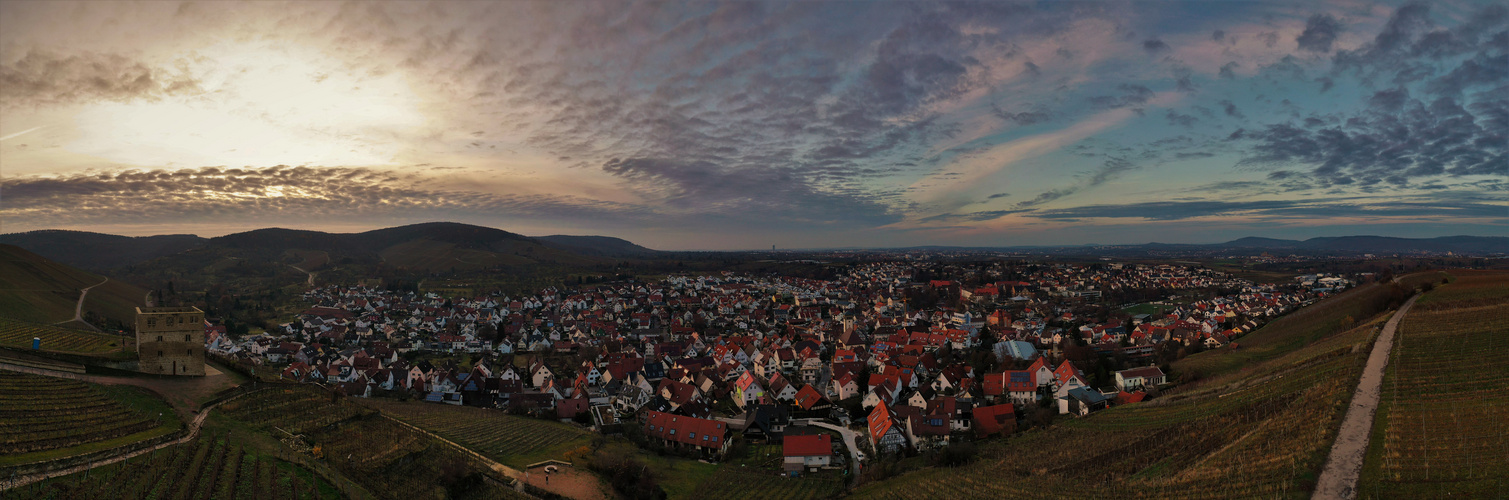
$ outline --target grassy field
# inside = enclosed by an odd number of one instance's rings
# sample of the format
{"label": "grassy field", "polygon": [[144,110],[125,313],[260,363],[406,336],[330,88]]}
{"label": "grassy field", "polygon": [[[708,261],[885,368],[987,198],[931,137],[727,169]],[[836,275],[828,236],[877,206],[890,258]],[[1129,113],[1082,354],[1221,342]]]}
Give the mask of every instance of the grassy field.
{"label": "grassy field", "polygon": [[649,452],[623,440],[614,440],[605,445],[617,452],[627,453],[647,466],[671,500],[716,499],[818,499],[835,497],[843,491],[844,481],[840,471],[822,471],[808,474],[801,478],[788,478],[780,471],[783,454],[781,445],[764,445],[734,446],[730,456],[718,464],[714,464],[672,456],[664,456]]}
{"label": "grassy field", "polygon": [[1485,275],[1454,275],[1452,282],[1424,295],[1401,323],[1386,375],[1366,461],[1358,486],[1359,498],[1500,498],[1509,496],[1509,402],[1509,298],[1509,274]]}
{"label": "grassy field", "polygon": [[41,338],[43,350],[85,354],[101,354],[120,351],[129,339],[119,335],[95,333],[91,332],[57,327],[7,318],[0,318],[0,345],[16,347],[30,350],[34,338]]}
{"label": "grassy field", "polygon": [[1222,348],[1194,354],[1173,363],[1172,370],[1179,375],[1193,374],[1199,377],[1210,377],[1246,368],[1256,363],[1291,352],[1348,326],[1348,317],[1352,325],[1385,311],[1393,301],[1401,301],[1409,295],[1403,291],[1397,291],[1389,283],[1373,283],[1355,288],[1285,315],[1268,323],[1255,331],[1237,339],[1240,348]]}
{"label": "grassy field", "polygon": [[0,465],[22,464],[59,458],[112,448],[170,433],[183,427],[168,404],[148,391],[131,386],[101,386],[70,380],[0,370]]}
{"label": "grassy field", "polygon": [[230,417],[247,423],[258,428],[279,434],[284,431],[294,434],[300,434],[320,429],[326,426],[372,413],[369,409],[346,398],[332,399],[329,393],[312,386],[290,386],[266,389],[256,394],[231,401],[221,406],[220,410]]}
{"label": "grassy field", "polygon": [[362,402],[389,415],[439,435],[510,467],[522,469],[527,465],[549,459],[560,459],[566,452],[588,445],[592,433],[575,425],[510,415],[499,410],[419,402],[403,402],[380,399],[369,399]]}
{"label": "grassy field", "polygon": [[1009,438],[983,441],[977,461],[958,468],[924,468],[860,486],[855,497],[913,499],[925,498],[1308,498],[1341,420],[1372,341],[1385,317],[1366,318],[1350,330],[1326,336],[1302,347],[1253,362],[1247,370],[1222,373],[1148,402],[1111,408],[1083,418],[1058,417],[1055,425]]}

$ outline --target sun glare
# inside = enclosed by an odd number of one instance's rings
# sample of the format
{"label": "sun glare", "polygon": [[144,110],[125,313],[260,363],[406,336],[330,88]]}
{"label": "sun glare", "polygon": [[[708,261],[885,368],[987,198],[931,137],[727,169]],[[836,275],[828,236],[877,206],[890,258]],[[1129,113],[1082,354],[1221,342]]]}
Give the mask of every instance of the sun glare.
{"label": "sun glare", "polygon": [[233,46],[223,43],[176,57],[200,80],[201,94],[168,96],[155,101],[111,102],[94,104],[75,115],[80,135],[67,146],[70,151],[134,165],[186,167],[208,165],[250,166],[297,165],[389,165],[401,151],[394,136],[423,126],[426,121],[404,76],[396,71],[374,76],[366,71],[353,71],[339,60],[315,52],[268,46]]}

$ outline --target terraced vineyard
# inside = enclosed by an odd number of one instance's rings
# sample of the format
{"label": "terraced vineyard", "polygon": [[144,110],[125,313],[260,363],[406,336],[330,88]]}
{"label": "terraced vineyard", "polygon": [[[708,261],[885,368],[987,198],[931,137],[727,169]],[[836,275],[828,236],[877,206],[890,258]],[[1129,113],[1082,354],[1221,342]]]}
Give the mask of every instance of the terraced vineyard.
{"label": "terraced vineyard", "polygon": [[288,499],[325,499],[344,498],[338,490],[308,470],[288,462],[256,453],[223,436],[203,437],[182,445],[168,447],[141,457],[75,474],[57,478],[20,488],[20,497],[42,499],[82,499],[105,498],[142,499],[212,499],[235,500]]}
{"label": "terraced vineyard", "polygon": [[229,402],[220,407],[227,415],[265,430],[279,429],[295,434],[306,433],[335,423],[374,413],[369,409],[344,398],[332,402],[330,394],[313,386],[286,386],[265,389]]}
{"label": "terraced vineyard", "polygon": [[1359,484],[1360,498],[1438,498],[1450,496],[1481,498],[1509,496],[1509,401],[1509,293],[1509,275],[1461,277],[1423,297],[1401,324],[1385,379],[1369,452]]}
{"label": "terraced vineyard", "polygon": [[374,399],[363,402],[381,410],[386,414],[435,433],[503,464],[520,469],[529,464],[552,458],[559,458],[567,451],[586,445],[590,440],[590,432],[573,425],[510,415],[498,410],[416,402],[402,402]]}
{"label": "terraced vineyard", "polygon": [[[140,389],[132,387],[100,387],[76,381],[0,370],[0,458],[0,464],[17,464],[109,448],[165,434],[179,428],[180,424],[166,403]],[[158,413],[167,414],[159,419]]]}
{"label": "terraced vineyard", "polygon": [[830,498],[842,491],[843,482],[835,477],[805,477],[798,479],[786,478],[773,471],[754,472],[737,467],[721,466],[691,494],[690,498],[716,500],[762,499],[772,498],[810,500]]}
{"label": "terraced vineyard", "polygon": [[127,339],[123,336],[95,333],[56,327],[6,318],[0,318],[0,345],[31,349],[34,338],[41,338],[43,350],[60,351],[87,354],[95,354],[119,351]]}
{"label": "terraced vineyard", "polygon": [[1032,431],[1011,439],[986,441],[976,462],[960,468],[925,468],[884,481],[862,485],[855,496],[903,499],[930,498],[1197,498],[1307,497],[1333,440],[1381,318],[1375,318],[1361,325],[1244,370],[1210,379],[1176,396],[1109,409],[1082,419],[1060,416],[1058,424],[1049,429]]}
{"label": "terraced vineyard", "polygon": [[509,498],[529,498],[481,477],[488,469],[472,457],[423,434],[413,431],[387,419],[371,416],[343,424],[337,429],[318,432],[309,437],[320,445],[330,466],[380,497],[401,500],[468,498],[504,499]]}

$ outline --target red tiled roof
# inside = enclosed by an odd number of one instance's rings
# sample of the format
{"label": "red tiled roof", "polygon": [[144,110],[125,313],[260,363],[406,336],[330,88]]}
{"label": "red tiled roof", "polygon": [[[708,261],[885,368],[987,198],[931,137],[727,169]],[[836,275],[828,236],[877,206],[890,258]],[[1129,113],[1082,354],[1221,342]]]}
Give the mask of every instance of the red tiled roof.
{"label": "red tiled roof", "polygon": [[814,434],[812,435],[805,435],[785,436],[783,444],[784,457],[812,456],[828,456],[832,454],[831,435],[827,434]]}
{"label": "red tiled roof", "polygon": [[652,411],[647,414],[645,429],[648,436],[704,447],[720,448],[727,438],[728,428],[724,422]]}

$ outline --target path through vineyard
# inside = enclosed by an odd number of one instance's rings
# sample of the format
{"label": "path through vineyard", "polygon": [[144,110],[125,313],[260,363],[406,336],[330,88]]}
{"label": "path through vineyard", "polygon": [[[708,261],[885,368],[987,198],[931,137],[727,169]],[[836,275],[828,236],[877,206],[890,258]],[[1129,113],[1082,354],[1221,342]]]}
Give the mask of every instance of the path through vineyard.
{"label": "path through vineyard", "polygon": [[214,404],[197,413],[189,423],[187,433],[178,439],[161,443],[154,446],[69,468],[24,476],[0,479],[0,491],[23,486],[47,479],[69,475],[98,467],[116,463],[168,447],[185,443],[197,438],[204,421],[210,411],[221,404],[251,393],[247,392],[227,399]]}
{"label": "path through vineyard", "polygon": [[1385,325],[1374,345],[1325,467],[1320,476],[1313,497],[1315,499],[1350,499],[1356,496],[1355,489],[1370,439],[1374,418],[1381,396],[1380,390],[1398,324],[1418,298],[1418,294],[1404,303]]}
{"label": "path through vineyard", "polygon": [[104,284],[109,281],[108,277],[101,282],[91,286],[82,288],[76,306],[75,316],[70,320],[59,322],[58,324],[73,322],[77,322],[88,326],[99,332],[99,328],[85,321],[82,316],[82,309],[89,290]]}

